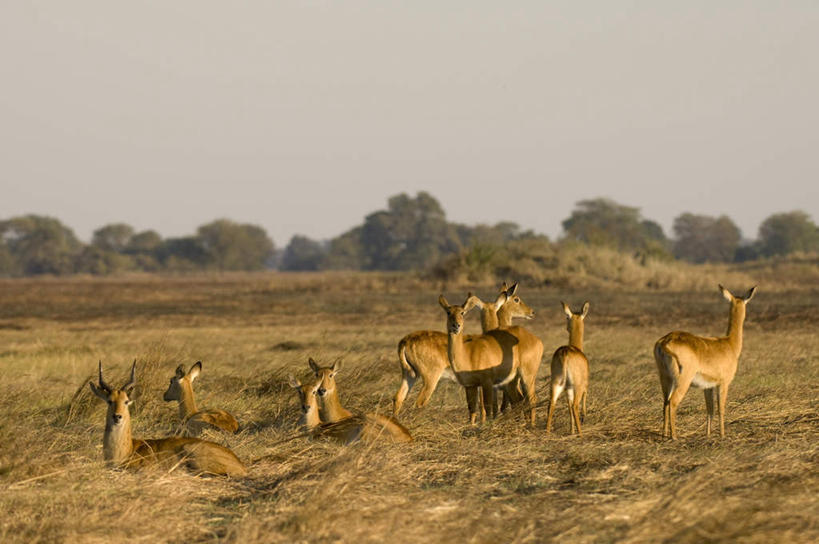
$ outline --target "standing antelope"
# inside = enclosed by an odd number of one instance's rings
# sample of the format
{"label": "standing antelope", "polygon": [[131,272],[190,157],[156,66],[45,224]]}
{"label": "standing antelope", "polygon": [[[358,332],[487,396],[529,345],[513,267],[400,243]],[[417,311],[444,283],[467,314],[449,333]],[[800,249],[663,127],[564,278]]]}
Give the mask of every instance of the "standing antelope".
{"label": "standing antelope", "polygon": [[756,293],[756,286],[752,288],[742,297],[736,297],[719,284],[722,295],[730,304],[729,324],[726,336],[720,337],[697,336],[686,332],[674,331],[660,338],[654,346],[654,355],[658,370],[663,394],[663,437],[669,436],[672,440],[677,438],[676,423],[676,409],[691,385],[704,390],[706,406],[706,435],[710,436],[715,401],[718,407],[720,424],[720,436],[725,437],[724,416],[728,388],[736,372],[743,343],[743,328],[746,312],[746,305]]}
{"label": "standing antelope", "polygon": [[[398,414],[406,397],[419,377],[423,380],[423,386],[416,400],[416,407],[422,407],[426,405],[441,378],[458,382],[450,366],[447,354],[448,338],[445,332],[424,330],[411,333],[401,339],[398,345],[398,357],[402,373],[402,381],[393,399],[393,416]],[[517,282],[509,289],[504,282],[500,294],[494,303],[481,303],[481,322],[483,332],[500,327],[510,327],[512,318],[522,318],[531,319],[535,312],[516,294]]]}
{"label": "standing antelope", "polygon": [[385,438],[395,442],[409,442],[413,440],[408,430],[402,425],[393,419],[377,414],[354,414],[343,407],[340,402],[336,385],[335,376],[342,366],[338,361],[330,367],[321,367],[310,357],[309,364],[317,379],[317,386],[316,392],[322,400],[324,423],[321,427],[321,431],[347,444],[360,440],[367,441],[379,438]]}
{"label": "standing antelope", "polygon": [[193,389],[193,383],[200,373],[202,368],[202,364],[199,360],[186,373],[183,366],[179,365],[176,370],[175,376],[171,378],[169,386],[163,396],[163,401],[178,401],[180,418],[187,435],[197,436],[206,428],[214,428],[233,433],[238,431],[239,425],[234,416],[223,410],[197,410]]}
{"label": "standing antelope", "polygon": [[[468,335],[465,340],[463,332],[465,315],[477,304],[477,297],[470,295],[462,305],[450,305],[443,295],[439,295],[439,304],[447,314],[448,358],[453,371],[459,383],[465,387],[471,425],[475,424],[477,416],[477,398],[478,388],[482,389],[484,406],[490,407],[494,404],[493,387],[506,385],[512,382],[516,377],[520,378],[523,396],[528,403],[530,421],[534,425],[536,396],[534,384],[536,375],[531,373],[531,368],[521,366],[519,337],[524,334],[522,327],[490,330],[481,335]],[[501,297],[508,296],[502,292]]]}
{"label": "standing antelope", "polygon": [[105,460],[111,465],[132,468],[167,461],[183,462],[196,473],[236,476],[244,476],[247,472],[245,467],[232,451],[215,443],[196,438],[182,437],[174,437],[159,439],[132,439],[129,406],[133,401],[129,400],[129,395],[135,385],[135,361],[132,366],[129,381],[120,388],[113,388],[104,381],[101,361],[99,367],[99,383],[88,382],[92,392],[107,403],[106,425],[103,440],[103,451]]}
{"label": "standing antelope", "polygon": [[[504,303],[500,297],[494,303],[486,303],[478,299],[477,305],[481,311],[481,323],[483,333],[495,329],[508,329],[512,327],[512,318],[517,317],[532,319],[535,312],[517,296],[517,282],[508,288],[505,281],[500,291],[508,296]],[[519,341],[520,363],[525,369],[522,374],[536,376],[540,366],[544,349],[542,341],[525,328],[518,327],[516,335]],[[504,387],[501,411],[505,410],[508,405],[518,402],[522,399],[520,380],[516,377],[513,382]],[[494,417],[497,410],[493,405],[492,409]]]}
{"label": "standing antelope", "polygon": [[565,302],[560,302],[567,317],[567,329],[569,333],[569,344],[559,347],[553,355],[551,366],[551,389],[549,410],[547,418],[546,433],[551,432],[553,416],[557,401],[561,394],[566,390],[570,421],[570,432],[574,433],[576,425],[578,435],[582,435],[580,411],[582,400],[582,415],[585,419],[586,409],[586,400],[589,377],[589,365],[588,360],[583,351],[584,320],[589,310],[589,302],[585,302],[580,313],[575,315]]}

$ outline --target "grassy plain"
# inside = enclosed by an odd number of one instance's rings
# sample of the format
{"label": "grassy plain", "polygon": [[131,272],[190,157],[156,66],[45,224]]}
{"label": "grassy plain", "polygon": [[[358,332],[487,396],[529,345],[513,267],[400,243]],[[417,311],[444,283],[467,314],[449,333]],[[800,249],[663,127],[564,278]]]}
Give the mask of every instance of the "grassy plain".
{"label": "grassy plain", "polygon": [[[425,410],[414,409],[417,383],[400,417],[416,438],[410,445],[338,445],[299,436],[296,396],[285,381],[288,373],[308,379],[307,356],[327,363],[341,358],[345,365],[338,378],[342,401],[352,410],[387,412],[401,376],[394,348],[402,335],[417,329],[444,329],[444,314],[435,301],[442,286],[405,276],[373,274],[263,274],[212,276],[0,280],[0,542],[110,541],[173,542],[397,541],[408,542],[662,542],[815,542],[819,540],[819,364],[819,284],[786,289],[767,278],[748,308],[744,352],[728,398],[726,439],[706,438],[703,394],[691,389],[677,418],[681,437],[675,444],[660,439],[662,408],[658,378],[651,352],[654,341],[672,328],[703,334],[724,334],[728,306],[714,287],[690,292],[616,288],[581,290],[521,286],[520,294],[538,314],[527,326],[543,340],[547,351],[539,375],[538,427],[527,430],[516,412],[474,429],[469,426],[461,387],[443,381]],[[226,409],[238,417],[243,429],[235,436],[207,435],[229,446],[250,466],[250,477],[236,480],[192,476],[182,470],[131,472],[107,469],[102,460],[103,405],[89,394],[87,384],[101,358],[110,382],[122,383],[131,361],[137,359],[139,384],[133,414],[135,436],[160,437],[174,430],[177,406],[160,400],[176,365],[203,360],[204,369],[195,387],[200,406]],[[567,338],[560,300],[576,305],[591,300],[585,347],[591,363],[589,406],[583,437],[569,436],[565,401],[559,403],[553,435],[544,435],[550,355]],[[461,300],[469,287],[485,298],[496,292],[490,286],[448,285],[445,292],[450,300]],[[475,311],[469,331],[480,329]],[[751,286],[728,281],[738,292]]]}

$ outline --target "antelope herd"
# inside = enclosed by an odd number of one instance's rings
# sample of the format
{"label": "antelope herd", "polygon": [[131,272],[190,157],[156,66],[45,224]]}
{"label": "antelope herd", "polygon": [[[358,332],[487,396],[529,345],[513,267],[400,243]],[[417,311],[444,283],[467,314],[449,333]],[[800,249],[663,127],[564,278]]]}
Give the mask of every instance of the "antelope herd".
{"label": "antelope herd", "polygon": [[[536,380],[544,350],[543,343],[526,328],[512,325],[512,318],[532,319],[534,312],[517,294],[517,283],[509,287],[504,283],[495,302],[484,302],[470,292],[463,304],[450,304],[442,294],[438,301],[446,315],[446,332],[425,330],[410,333],[398,342],[398,356],[402,377],[393,401],[393,417],[372,413],[353,413],[341,406],[335,377],[342,367],[340,361],[326,367],[309,358],[312,379],[304,384],[291,374],[288,382],[298,393],[302,413],[299,423],[309,436],[328,438],[343,444],[379,440],[408,443],[413,440],[409,431],[395,419],[414,384],[420,378],[424,383],[415,403],[418,408],[427,404],[441,377],[459,383],[465,390],[470,425],[476,424],[480,410],[480,421],[498,416],[497,392],[504,394],[500,410],[522,403],[528,426],[536,426]],[[131,436],[130,395],[136,383],[134,361],[127,384],[116,389],[105,382],[100,361],[98,383],[88,382],[92,392],[108,404],[103,442],[104,459],[114,466],[133,467],[163,463],[185,466],[197,473],[242,477],[248,471],[231,449],[196,437],[205,429],[235,433],[240,427],[235,417],[223,410],[198,410],[192,385],[203,369],[200,361],[187,370],[179,365],[162,399],[179,403],[180,426],[176,436],[157,439],[136,439]],[[725,435],[724,417],[728,388],[735,375],[741,351],[746,305],[756,293],[756,286],[739,298],[720,285],[719,289],[730,305],[728,332],[724,337],[706,337],[673,330],[655,343],[654,354],[663,395],[663,438],[677,439],[676,410],[691,385],[704,390],[706,406],[706,435],[710,435],[715,405],[719,413],[720,437]],[[552,357],[546,433],[550,433],[557,401],[566,392],[571,433],[581,435],[581,424],[585,417],[590,372],[588,359],[583,350],[584,321],[591,305],[586,301],[578,314],[561,301],[567,320],[568,344],[557,348]],[[464,335],[464,321],[470,309],[480,308],[482,334]]]}

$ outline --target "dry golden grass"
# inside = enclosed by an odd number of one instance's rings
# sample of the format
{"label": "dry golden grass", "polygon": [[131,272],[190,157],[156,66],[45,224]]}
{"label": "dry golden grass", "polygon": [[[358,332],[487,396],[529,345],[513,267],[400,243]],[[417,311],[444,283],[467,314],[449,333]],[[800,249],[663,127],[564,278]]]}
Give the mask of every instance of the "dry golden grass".
{"label": "dry golden grass", "polygon": [[[444,315],[436,303],[439,285],[391,274],[254,274],[158,278],[0,280],[0,542],[108,541],[185,542],[375,541],[530,542],[552,541],[809,542],[819,541],[819,394],[817,282],[791,291],[767,284],[773,277],[770,268],[732,271],[731,278],[766,278],[748,309],[745,350],[728,398],[726,439],[704,437],[705,410],[702,392],[691,390],[680,408],[678,443],[661,441],[662,408],[659,383],[650,349],[657,338],[675,327],[706,334],[724,333],[728,307],[714,287],[691,292],[543,289],[522,285],[520,293],[539,314],[528,326],[545,341],[547,361],[540,370],[538,428],[525,429],[521,414],[511,413],[479,428],[469,428],[462,389],[448,381],[440,384],[427,409],[413,409],[417,383],[400,418],[417,439],[412,444],[343,446],[305,438],[298,432],[296,396],[285,381],[289,372],[306,379],[308,354],[321,362],[345,361],[338,379],[342,401],[353,410],[386,412],[401,377],[394,347],[404,334],[420,328],[443,329]],[[230,446],[250,467],[249,478],[234,480],[193,476],[181,470],[129,472],[105,468],[102,460],[103,405],[85,391],[100,358],[111,382],[121,383],[132,360],[137,359],[139,388],[133,412],[135,436],[157,437],[169,434],[177,423],[176,405],[160,399],[177,364],[204,361],[196,389],[198,404],[226,409],[237,416],[242,427],[238,435],[206,434],[208,438]],[[583,437],[569,436],[566,402],[559,403],[553,435],[544,436],[549,356],[567,338],[560,299],[574,304],[591,300],[585,347],[591,363],[589,406]],[[446,294],[455,301],[473,285],[449,286]],[[495,290],[482,286],[477,293],[486,297]],[[469,327],[479,330],[476,313]]]}

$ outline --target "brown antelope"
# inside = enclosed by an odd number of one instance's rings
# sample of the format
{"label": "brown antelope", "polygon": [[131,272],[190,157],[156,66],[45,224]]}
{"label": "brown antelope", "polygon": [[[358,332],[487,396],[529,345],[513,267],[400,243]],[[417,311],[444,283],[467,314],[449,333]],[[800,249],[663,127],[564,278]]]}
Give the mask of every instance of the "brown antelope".
{"label": "brown antelope", "polygon": [[309,364],[317,379],[317,386],[316,393],[322,400],[324,422],[320,431],[347,444],[360,440],[369,441],[380,438],[388,439],[394,442],[409,442],[413,440],[408,430],[394,419],[376,414],[354,414],[343,407],[340,402],[338,395],[335,378],[336,373],[340,370],[342,364],[338,361],[329,367],[321,367],[310,357]]}
{"label": "brown antelope", "polygon": [[552,421],[557,401],[561,394],[566,391],[570,420],[570,432],[574,433],[576,426],[578,435],[581,435],[581,420],[580,409],[582,400],[582,417],[585,418],[586,410],[586,400],[589,378],[589,363],[583,351],[584,320],[589,310],[589,302],[585,302],[579,314],[574,314],[566,303],[560,302],[567,317],[567,327],[569,334],[569,344],[560,347],[554,352],[551,364],[551,388],[550,401],[546,427],[546,433],[551,432]]}
{"label": "brown antelope", "polygon": [[654,354],[660,378],[663,395],[663,437],[669,436],[672,440],[677,438],[676,423],[676,409],[691,385],[704,390],[706,406],[706,435],[710,436],[715,402],[719,412],[720,436],[725,437],[724,416],[728,388],[736,373],[743,342],[743,328],[746,312],[746,305],[756,293],[756,287],[751,288],[743,297],[736,297],[719,284],[720,292],[730,304],[729,324],[726,336],[720,337],[697,336],[686,332],[674,331],[660,338],[654,346]]}
{"label": "brown antelope", "polygon": [[317,391],[323,383],[320,379],[308,384],[303,384],[291,375],[288,382],[298,393],[302,415],[298,423],[315,438],[324,437],[332,439],[343,444],[349,444],[363,438],[363,430],[367,424],[366,417],[353,415],[333,423],[322,423],[319,414],[318,395]]}
{"label": "brown antelope", "polygon": [[[512,382],[516,377],[520,377],[523,396],[528,403],[530,421],[534,425],[536,396],[535,391],[535,376],[529,367],[522,367],[520,363],[520,337],[526,333],[521,327],[491,330],[481,335],[469,335],[465,338],[463,333],[465,316],[478,302],[478,298],[471,294],[462,305],[450,305],[443,295],[439,295],[439,303],[447,315],[447,328],[448,340],[447,353],[450,364],[458,382],[465,387],[471,425],[476,422],[478,388],[482,389],[484,406],[490,407],[494,405],[493,387],[506,385]],[[502,292],[501,297],[508,296]]]}
{"label": "brown antelope", "polygon": [[120,388],[111,387],[104,381],[101,361],[99,367],[99,384],[89,383],[92,392],[107,403],[106,425],[103,440],[103,451],[105,459],[110,465],[131,468],[165,462],[183,463],[197,473],[233,476],[244,476],[247,472],[245,467],[232,451],[215,443],[196,438],[184,437],[174,437],[159,439],[132,439],[129,406],[132,402],[128,397],[135,384],[135,361],[132,365],[129,382]]}
{"label": "brown antelope", "polygon": [[[499,297],[495,303],[485,303],[479,299],[477,304],[481,312],[482,333],[495,329],[509,329],[512,325],[512,319],[516,317],[530,319],[534,318],[534,311],[517,296],[517,282],[508,288],[504,281],[501,292],[507,294],[507,300],[503,303]],[[519,327],[518,337],[521,360],[520,364],[527,369],[522,374],[536,376],[540,366],[544,349],[542,341],[526,329]],[[522,391],[519,378],[515,378],[513,382],[504,387],[501,411],[505,410],[508,405],[522,400]],[[493,416],[497,410],[493,405]]]}
{"label": "brown antelope", "polygon": [[200,373],[202,368],[202,364],[199,360],[186,373],[184,368],[181,364],[176,368],[175,376],[171,378],[169,386],[163,396],[163,401],[178,401],[180,418],[187,435],[197,436],[206,428],[214,428],[224,431],[234,433],[238,431],[239,425],[234,416],[223,410],[197,410],[193,389],[193,383]]}
{"label": "brown antelope", "polygon": [[[423,380],[423,385],[416,401],[416,407],[422,407],[426,405],[441,378],[457,382],[450,366],[447,354],[448,337],[446,333],[426,330],[410,333],[401,339],[398,345],[398,357],[402,373],[402,381],[393,399],[393,416],[398,414],[406,397],[419,377]],[[494,303],[482,303],[481,323],[483,332],[502,326],[510,327],[512,318],[523,318],[530,319],[535,313],[520,297],[514,294],[517,289],[517,282],[510,288],[503,286],[500,294]]]}
{"label": "brown antelope", "polygon": [[297,390],[299,397],[302,415],[298,423],[307,430],[312,431],[321,425],[317,396],[317,391],[321,384],[318,380],[310,384],[303,384],[297,379],[290,374],[288,378],[290,386]]}

